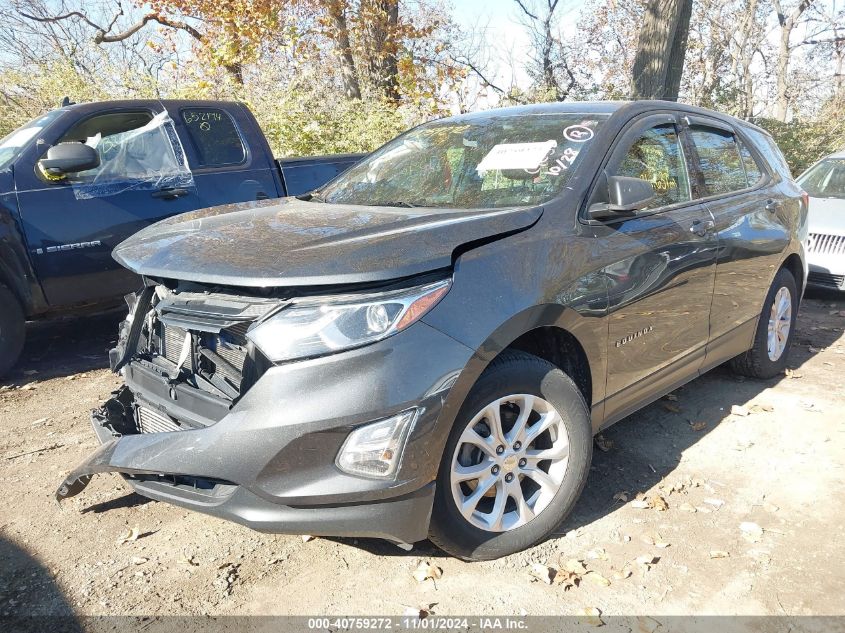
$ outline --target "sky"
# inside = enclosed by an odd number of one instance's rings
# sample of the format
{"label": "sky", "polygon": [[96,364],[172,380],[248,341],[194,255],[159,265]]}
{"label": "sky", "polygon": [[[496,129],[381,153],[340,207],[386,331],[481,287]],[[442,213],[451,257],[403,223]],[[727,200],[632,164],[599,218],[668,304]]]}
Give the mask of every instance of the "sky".
{"label": "sky", "polygon": [[[522,11],[514,0],[452,0],[453,15],[457,23],[468,33],[478,33],[482,43],[489,51],[489,69],[491,73],[490,79],[500,85],[509,86],[513,77],[516,84],[524,88],[529,88],[530,81],[525,71],[525,61],[531,49],[528,30],[520,22]],[[580,0],[561,0],[557,12],[564,35],[571,35],[575,33],[580,12],[585,3]],[[530,9],[538,0],[525,0],[525,4]]]}

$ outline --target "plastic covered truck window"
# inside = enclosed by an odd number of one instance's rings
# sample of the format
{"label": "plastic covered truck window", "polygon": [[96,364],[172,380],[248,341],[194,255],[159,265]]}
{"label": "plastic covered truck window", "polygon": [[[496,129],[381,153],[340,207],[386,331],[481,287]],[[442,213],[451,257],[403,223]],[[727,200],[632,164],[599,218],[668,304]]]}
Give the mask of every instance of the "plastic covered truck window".
{"label": "plastic covered truck window", "polygon": [[88,131],[95,134],[86,138],[85,143],[96,149],[100,157],[100,165],[96,168],[75,174],[69,178],[76,198],[80,200],[112,196],[130,191],[153,191],[168,188],[184,188],[193,186],[193,177],[187,162],[185,154],[174,128],[172,120],[165,111],[151,118],[146,124],[136,128],[104,134],[96,129],[96,125]]}

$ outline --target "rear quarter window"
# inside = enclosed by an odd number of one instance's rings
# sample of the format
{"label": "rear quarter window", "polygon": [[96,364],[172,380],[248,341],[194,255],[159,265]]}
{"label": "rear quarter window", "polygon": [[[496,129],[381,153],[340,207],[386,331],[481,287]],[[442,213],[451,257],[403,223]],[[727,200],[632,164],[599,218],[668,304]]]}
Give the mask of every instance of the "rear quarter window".
{"label": "rear quarter window", "polygon": [[246,152],[244,144],[239,132],[231,116],[223,110],[211,108],[186,108],[181,110],[181,116],[186,128],[191,142],[196,151],[199,167],[218,167],[241,164],[246,160]]}
{"label": "rear quarter window", "polygon": [[771,169],[778,172],[785,178],[792,179],[792,174],[789,165],[772,137],[768,134],[752,128],[743,128],[745,132],[769,165]]}

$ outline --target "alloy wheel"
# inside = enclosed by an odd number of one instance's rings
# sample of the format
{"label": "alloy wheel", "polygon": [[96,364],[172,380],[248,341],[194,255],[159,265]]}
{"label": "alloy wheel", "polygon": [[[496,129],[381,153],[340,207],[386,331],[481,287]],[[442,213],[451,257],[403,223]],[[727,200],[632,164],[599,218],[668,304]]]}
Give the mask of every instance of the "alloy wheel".
{"label": "alloy wheel", "polygon": [[772,304],[768,325],[767,350],[769,359],[774,362],[780,358],[786,349],[792,322],[792,301],[789,289],[785,287],[781,287],[776,294]]}
{"label": "alloy wheel", "polygon": [[541,397],[527,394],[514,394],[493,401],[476,414],[463,431],[452,456],[450,476],[451,490],[457,509],[471,525],[486,531],[505,532],[526,524],[543,511],[556,495],[564,480],[569,460],[569,439],[563,419],[553,406]]}

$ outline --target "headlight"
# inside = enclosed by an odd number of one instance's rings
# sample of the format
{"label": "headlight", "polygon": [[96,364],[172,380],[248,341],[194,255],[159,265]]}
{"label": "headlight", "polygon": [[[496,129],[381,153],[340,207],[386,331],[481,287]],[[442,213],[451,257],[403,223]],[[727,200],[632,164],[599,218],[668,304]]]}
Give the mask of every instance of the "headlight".
{"label": "headlight", "polygon": [[407,438],[417,414],[417,409],[410,409],[390,418],[367,424],[353,431],[347,438],[336,459],[336,466],[349,474],[383,478],[393,478],[398,468]]}
{"label": "headlight", "polygon": [[449,290],[452,281],[445,280],[403,290],[367,295],[348,295],[296,301],[249,331],[246,336],[271,360],[277,362],[323,355],[369,344],[390,336],[410,326],[435,306]]}

